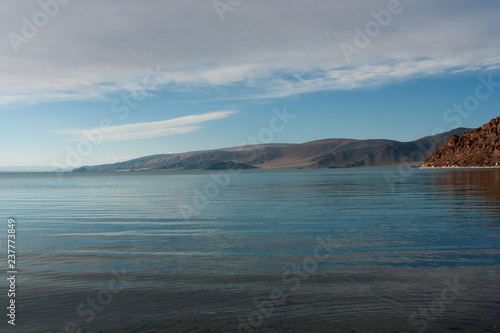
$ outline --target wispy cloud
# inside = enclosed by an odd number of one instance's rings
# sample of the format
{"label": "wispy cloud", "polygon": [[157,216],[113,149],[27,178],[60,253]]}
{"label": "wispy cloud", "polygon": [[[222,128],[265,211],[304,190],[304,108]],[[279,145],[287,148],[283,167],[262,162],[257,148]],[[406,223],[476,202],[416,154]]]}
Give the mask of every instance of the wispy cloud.
{"label": "wispy cloud", "polygon": [[85,129],[80,129],[58,130],[53,133],[69,135],[73,136],[72,141],[86,141],[90,140],[117,141],[143,139],[168,136],[190,133],[200,130],[202,126],[186,126],[199,124],[207,121],[225,118],[237,112],[233,110],[224,110],[197,115],[186,116],[167,120],[111,126],[105,130],[98,127]]}
{"label": "wispy cloud", "polygon": [[[157,87],[174,92],[188,89],[217,89],[216,97],[229,99],[278,97],[323,90],[341,90],[384,84],[408,78],[479,70],[497,70],[500,66],[500,46],[498,42],[500,1],[472,2],[468,0],[444,1],[413,1],[401,0],[402,12],[392,18],[391,22],[348,62],[339,46],[342,42],[353,44],[357,26],[361,29],[375,18],[369,13],[385,10],[388,0],[291,1],[287,0],[255,0],[237,8],[221,23],[210,1],[187,0],[177,2],[151,0],[146,7],[136,1],[122,0],[119,5],[109,0],[89,0],[84,2],[71,2],[61,8],[58,16],[26,44],[19,45],[19,54],[14,54],[7,38],[0,42],[0,74],[0,105],[38,103],[68,100],[86,100],[104,98],[113,93],[137,90],[149,66],[161,66]],[[2,6],[0,35],[5,36],[10,32],[21,34],[22,16],[31,17],[38,7],[21,2],[8,2]]]}

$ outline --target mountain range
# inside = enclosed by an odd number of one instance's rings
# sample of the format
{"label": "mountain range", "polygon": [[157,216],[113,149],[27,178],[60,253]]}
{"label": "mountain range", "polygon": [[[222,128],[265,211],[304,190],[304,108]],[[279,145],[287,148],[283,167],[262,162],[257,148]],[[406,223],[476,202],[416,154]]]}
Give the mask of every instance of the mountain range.
{"label": "mountain range", "polygon": [[51,166],[9,166],[5,167],[0,167],[0,172],[63,172],[72,171],[73,168],[67,167],[69,168],[62,168]]}
{"label": "mountain range", "polygon": [[308,142],[300,144],[274,144],[252,145],[220,149],[169,154],[152,155],[116,163],[91,166],[85,166],[72,170],[77,172],[90,171],[172,170],[213,170],[242,168],[247,169],[259,168],[264,169],[332,168],[420,166],[425,159],[448,139],[452,135],[460,135],[472,129],[458,128],[451,131],[421,138],[410,142],[402,142],[393,140],[377,139],[360,140],[352,139],[327,139]]}

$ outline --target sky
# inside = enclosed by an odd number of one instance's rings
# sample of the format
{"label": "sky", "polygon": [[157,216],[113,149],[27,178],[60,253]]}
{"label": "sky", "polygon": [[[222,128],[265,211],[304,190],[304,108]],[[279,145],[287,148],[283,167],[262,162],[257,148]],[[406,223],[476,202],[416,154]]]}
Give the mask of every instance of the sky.
{"label": "sky", "polygon": [[48,166],[64,168],[111,163],[148,155],[231,147],[252,143],[299,143],[326,138],[385,139],[408,141],[460,127],[475,128],[500,115],[500,4],[497,0],[335,0],[213,0],[146,1],[78,0],[3,1],[0,16],[0,167],[21,166]]}

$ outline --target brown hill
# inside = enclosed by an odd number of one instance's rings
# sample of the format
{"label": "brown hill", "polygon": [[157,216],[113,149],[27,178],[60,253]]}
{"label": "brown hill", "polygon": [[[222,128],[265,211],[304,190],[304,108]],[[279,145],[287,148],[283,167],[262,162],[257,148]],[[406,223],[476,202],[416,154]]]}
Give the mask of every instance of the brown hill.
{"label": "brown hill", "polygon": [[465,133],[460,136],[454,135],[450,137],[432,154],[424,161],[422,167],[471,167],[494,166],[500,166],[500,117],[498,117],[480,127]]}
{"label": "brown hill", "polygon": [[116,171],[139,170],[193,170],[229,168],[250,168],[254,167],[263,169],[310,168],[374,167],[420,166],[424,159],[438,147],[451,135],[459,135],[471,129],[459,128],[452,131],[431,136],[408,142],[378,139],[374,140],[332,139],[319,140],[300,144],[276,144],[256,145],[172,154],[166,154],[147,156],[127,161],[111,164],[81,167],[73,171]]}

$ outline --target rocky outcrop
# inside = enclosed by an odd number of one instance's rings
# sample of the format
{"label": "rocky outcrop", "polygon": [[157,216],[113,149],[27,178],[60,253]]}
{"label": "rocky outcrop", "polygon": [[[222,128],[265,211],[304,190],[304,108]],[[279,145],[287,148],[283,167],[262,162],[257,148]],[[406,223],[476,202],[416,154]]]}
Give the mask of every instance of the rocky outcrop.
{"label": "rocky outcrop", "polygon": [[485,167],[500,166],[500,117],[498,117],[480,127],[459,136],[454,135],[450,137],[432,154],[424,161],[422,167]]}

